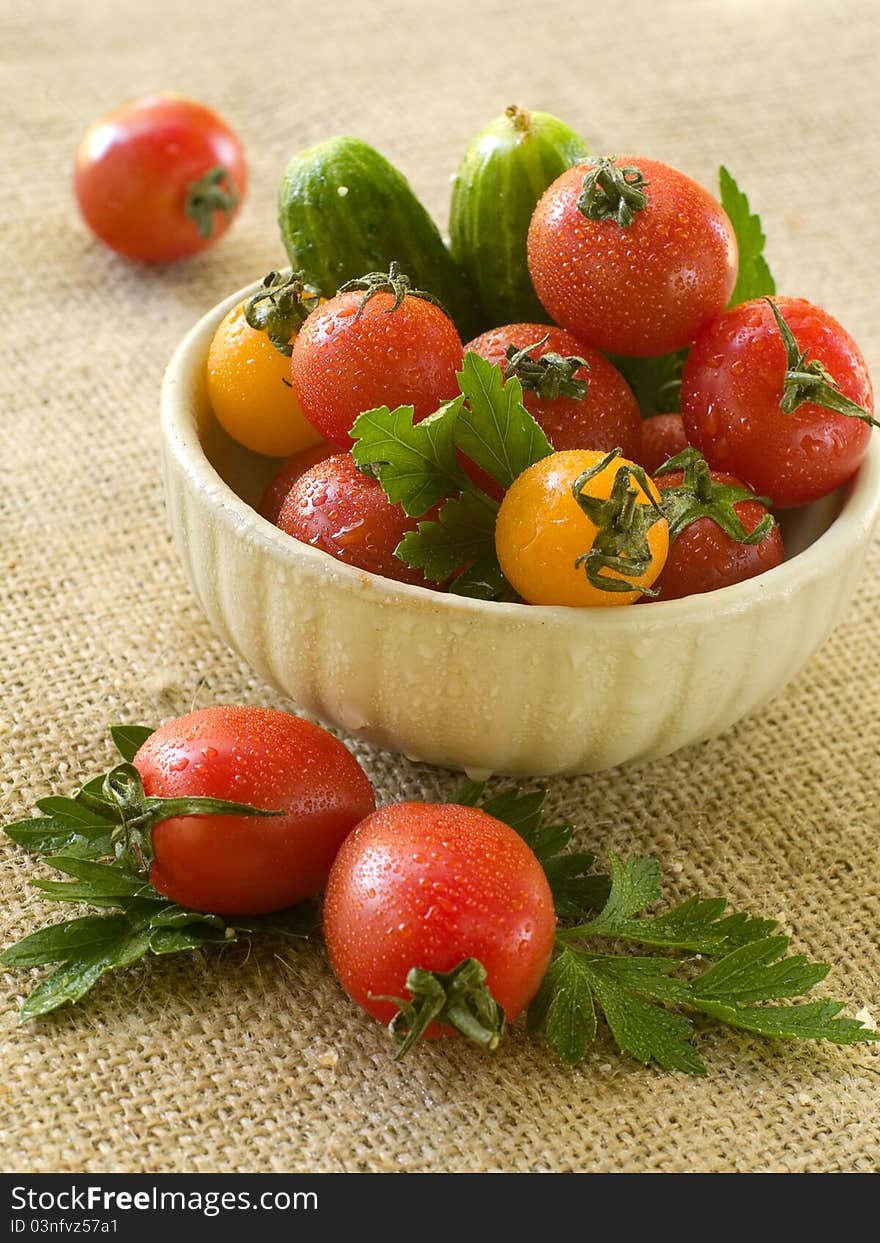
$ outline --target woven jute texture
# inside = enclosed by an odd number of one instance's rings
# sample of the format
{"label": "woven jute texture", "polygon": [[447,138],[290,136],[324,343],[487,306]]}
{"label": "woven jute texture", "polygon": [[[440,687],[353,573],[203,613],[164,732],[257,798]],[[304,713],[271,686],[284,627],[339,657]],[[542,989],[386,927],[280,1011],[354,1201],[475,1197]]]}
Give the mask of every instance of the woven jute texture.
{"label": "woven jute texture", "polygon": [[[599,150],[638,152],[667,160],[711,185],[723,159],[761,210],[780,291],[812,297],[846,323],[877,372],[880,356],[877,9],[874,1],[622,0],[603,5],[574,0],[350,4],[76,0],[28,5],[2,0],[0,109],[3,302],[0,596],[0,777],[4,821],[26,815],[36,797],[69,789],[110,762],[109,721],[156,721],[220,701],[294,707],[270,690],[215,637],[188,590],[169,539],[159,476],[157,398],[164,363],[193,320],[227,293],[284,261],[275,226],[275,188],[288,154],[335,131],[359,133],[403,168],[438,220],[445,221],[451,174],[472,133],[511,101],[561,114]],[[19,1030],[15,1015],[28,975],[4,973],[0,1152],[14,1171],[851,1171],[876,1169],[880,1155],[880,1052],[777,1044],[708,1028],[697,1037],[710,1076],[698,1081],[638,1067],[601,1039],[581,1067],[571,1072],[517,1030],[492,1058],[456,1041],[432,1045],[395,1064],[384,1031],[343,997],[319,947],[260,942],[204,957],[157,960],[106,980],[85,1004]],[[878,835],[879,559],[874,552],[857,601],[819,655],[778,700],[721,738],[645,767],[550,783],[551,809],[581,825],[580,844],[656,854],[675,892],[727,893],[735,904],[781,918],[797,949],[835,966],[821,993],[880,1014]],[[157,89],[178,90],[214,105],[242,135],[251,161],[251,191],[240,220],[219,246],[188,263],[148,271],[106,252],[80,224],[69,190],[73,147],[86,125],[122,99]],[[383,800],[448,796],[457,777],[352,743]],[[3,847],[2,943],[61,914],[26,885],[38,868],[10,843]]]}

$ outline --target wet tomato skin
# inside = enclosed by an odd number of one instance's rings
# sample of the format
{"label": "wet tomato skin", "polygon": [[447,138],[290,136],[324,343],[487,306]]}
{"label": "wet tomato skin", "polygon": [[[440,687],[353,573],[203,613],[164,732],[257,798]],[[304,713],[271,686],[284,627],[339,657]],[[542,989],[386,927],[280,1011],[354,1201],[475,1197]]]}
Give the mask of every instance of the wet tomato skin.
{"label": "wet tomato skin", "polygon": [[339,293],[310,313],[294,341],[291,365],[292,384],[307,418],[324,437],[345,450],[354,444],[348,432],[360,413],[381,406],[413,405],[416,423],[435,411],[442,402],[458,394],[456,375],[463,358],[461,341],[451,320],[439,307],[408,294],[396,311],[392,293],[378,292],[365,303],[363,292]]}
{"label": "wet tomato skin", "polygon": [[[556,921],[552,895],[541,865],[516,832],[479,809],[449,804],[401,803],[380,808],[359,824],[340,849],[329,878],[324,905],[324,932],[332,968],[349,996],[371,1014],[387,1024],[398,1007],[375,997],[379,994],[406,998],[406,975],[412,967],[446,972],[468,957],[477,958],[487,970],[487,985],[509,1021],[522,1011],[536,993],[552,952]],[[428,1036],[441,1034],[435,1026]]]}
{"label": "wet tomato skin", "polygon": [[285,456],[312,445],[321,437],[305,418],[289,382],[289,359],[273,346],[265,332],[253,329],[247,322],[244,303],[232,309],[220,324],[209,348],[206,370],[206,382],[209,401],[217,419],[231,437],[254,452],[271,457]]}
{"label": "wet tomato skin", "polygon": [[526,390],[523,395],[523,404],[540,424],[555,450],[590,449],[609,451],[618,447],[625,458],[638,461],[641,450],[642,430],[638,404],[626,380],[601,353],[566,330],[553,326],[529,323],[517,323],[491,329],[467,344],[464,351],[472,351],[504,370],[507,350],[512,345],[518,350],[549,337],[545,343],[530,351],[533,357],[540,358],[549,353],[556,353],[564,357],[579,356],[586,359],[590,369],[579,369],[574,377],[588,382],[588,394],[582,400],[564,395],[551,399],[543,398],[536,392]]}
{"label": "wet tomato skin", "polygon": [[737,248],[732,225],[718,202],[700,185],[681,172],[655,160],[629,155],[615,158],[615,167],[637,166],[646,177],[648,203],[625,228],[612,219],[594,222],[577,208],[589,161],[566,170],[545,192],[534,211],[528,237],[528,267],[539,298],[552,319],[599,349],[627,356],[651,356],[683,348],[726,306],[736,280]]}
{"label": "wet tomato skin", "polygon": [[[165,94],[128,101],[93,124],[82,138],[76,153],[74,187],[80,210],[88,226],[106,245],[129,258],[149,263],[169,262],[198,252],[217,242],[237,214],[247,186],[247,172],[241,142],[223,120],[204,105],[182,96]],[[214,210],[210,236],[203,238],[185,209],[188,189],[216,167],[224,167],[233,184],[239,203],[229,211]]]}
{"label": "wet tomato skin", "polygon": [[[785,557],[782,535],[777,524],[757,546],[732,540],[710,517],[702,517],[690,524],[671,542],[665,565],[654,585],[659,591],[659,600],[669,600],[716,590],[756,576],[782,563]],[[757,498],[736,503],[734,509],[747,533],[751,533],[768,512],[766,508]],[[661,492],[683,482],[683,471],[656,475],[655,481]],[[746,486],[738,478],[713,470],[710,475],[714,481],[737,487]]]}
{"label": "wet tomato skin", "polygon": [[168,798],[190,796],[221,798],[266,809],[284,809],[284,816],[268,818],[240,816],[185,816],[162,821],[152,830],[155,858],[149,877],[156,890],[185,907],[220,914],[257,914],[285,908],[316,894],[323,886],[344,836],[376,806],[372,789],[360,765],[342,743],[322,728],[285,712],[254,706],[217,706],[187,714],[160,727],[143,744],[133,759],[148,795]]}
{"label": "wet tomato skin", "polygon": [[276,525],[285,499],[294,483],[311,467],[323,461],[338,451],[336,447],[323,440],[316,444],[292,454],[283,462],[269,481],[257,507],[259,513],[269,521]]}
{"label": "wet tomato skin", "polygon": [[[789,415],[780,409],[786,365],[785,348],[770,307],[763,298],[735,306],[708,326],[699,336],[685,364],[681,393],[683,419],[689,441],[701,450],[712,468],[729,472],[745,480],[756,492],[770,497],[776,507],[790,507],[811,503],[851,478],[866,454],[872,429],[860,420],[806,401]],[[858,347],[843,327],[826,312],[803,299],[780,297],[773,300],[794,334],[800,350],[809,349],[811,358],[819,358],[844,394],[872,414],[873,396],[867,368]]]}
{"label": "wet tomato skin", "polygon": [[433,510],[421,519],[408,517],[400,506],[388,500],[378,480],[361,472],[349,453],[336,453],[306,470],[290,488],[280,510],[277,525],[288,534],[323,551],[356,568],[413,585],[431,586],[420,571],[409,567],[393,554],[407,530],[415,530],[419,522],[435,517]]}
{"label": "wet tomato skin", "polygon": [[[642,422],[642,441],[641,456],[635,458],[651,476],[668,459],[684,450],[688,444],[682,416],[677,413],[664,413],[651,416]],[[662,477],[657,479],[658,486],[662,486]]]}

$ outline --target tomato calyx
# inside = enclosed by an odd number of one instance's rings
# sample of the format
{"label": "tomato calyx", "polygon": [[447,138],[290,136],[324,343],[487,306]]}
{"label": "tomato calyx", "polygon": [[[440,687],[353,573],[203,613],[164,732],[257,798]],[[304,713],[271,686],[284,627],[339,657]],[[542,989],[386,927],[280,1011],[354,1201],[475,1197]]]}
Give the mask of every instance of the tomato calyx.
{"label": "tomato calyx", "polygon": [[599,157],[584,162],[594,166],[584,177],[581,193],[577,201],[577,206],[582,215],[593,222],[615,221],[619,227],[626,228],[632,224],[638,211],[644,210],[648,203],[648,197],[645,191],[648,184],[641,169],[630,164],[619,168],[614,163],[615,157]]}
{"label": "tomato calyx", "polygon": [[427,291],[412,288],[411,279],[400,271],[398,262],[393,260],[390,264],[388,272],[375,271],[347,282],[339,288],[338,293],[363,291],[364,295],[358,307],[355,319],[359,318],[368,302],[378,293],[387,292],[394,294],[395,302],[385,312],[389,314],[396,312],[402,305],[407,296],[428,302],[448,314],[440,301]]}
{"label": "tomato calyx", "polygon": [[800,351],[795,337],[774,301],[769,297],[765,299],[771,308],[786,350],[786,369],[780,408],[786,414],[794,413],[798,407],[806,402],[816,404],[833,412],[860,419],[871,426],[878,427],[880,423],[865,410],[841,392],[835,380],[818,358],[809,359],[810,350]]}
{"label": "tomato calyx", "polygon": [[655,476],[682,470],[685,476],[680,484],[664,490],[661,506],[667,519],[670,544],[690,525],[702,518],[709,518],[730,538],[736,542],[749,545],[758,545],[768,536],[777,524],[773,514],[767,513],[749,534],[735,510],[735,505],[744,501],[757,502],[765,506],[772,504],[770,498],[756,495],[749,489],[726,484],[712,478],[709,466],[704,456],[695,448],[690,446],[665,462],[655,472]]}
{"label": "tomato calyx", "polygon": [[562,396],[582,400],[586,398],[588,391],[588,381],[574,377],[579,369],[590,369],[589,361],[579,356],[564,356],[552,351],[537,358],[530,352],[542,347],[550,337],[549,331],[541,340],[521,348],[511,344],[505,354],[506,361],[503,371],[504,379],[518,378],[524,391],[532,391],[544,400],[554,400]]}
{"label": "tomato calyx", "polygon": [[140,774],[132,763],[121,763],[106,773],[100,783],[91,782],[78,793],[77,799],[83,806],[117,823],[111,834],[117,861],[134,874],[147,877],[155,857],[151,833],[155,825],[170,818],[193,815],[226,815],[264,817],[275,817],[285,814],[283,809],[263,809],[247,804],[200,796],[165,798],[146,795]]}
{"label": "tomato calyx", "polygon": [[452,1028],[490,1052],[497,1047],[504,1034],[505,1015],[486,985],[487,971],[477,959],[467,958],[447,972],[431,971],[416,967],[407,972],[406,987],[412,996],[409,1000],[391,996],[370,995],[370,1000],[387,1000],[401,1007],[388,1025],[389,1036],[398,1044],[395,1060],[403,1056],[421,1037],[433,1022]]}
{"label": "tomato calyx", "polygon": [[255,330],[265,332],[271,344],[281,353],[287,356],[292,355],[292,339],[307,317],[320,301],[320,292],[305,281],[305,274],[302,270],[286,274],[272,270],[264,277],[260,288],[246,303],[244,313],[247,324]]}
{"label": "tomato calyx", "polygon": [[224,166],[218,165],[208,171],[203,177],[189,185],[187,189],[184,209],[187,216],[194,221],[199,237],[206,241],[211,237],[214,227],[214,213],[219,210],[230,216],[238,205],[239,196],[230,173]]}
{"label": "tomato calyx", "polygon": [[[658,594],[656,590],[638,585],[627,580],[643,576],[650,568],[653,557],[647,537],[648,530],[666,515],[658,502],[654,500],[647,475],[642,468],[629,464],[621,467],[615,477],[610,496],[605,498],[591,496],[583,491],[591,479],[600,474],[622,453],[616,448],[603,457],[596,465],[581,473],[572,485],[572,494],[580,508],[597,529],[591,548],[575,560],[575,567],[584,569],[588,581],[597,589],[612,592],[636,592],[652,597]],[[637,489],[630,484],[633,478],[637,481],[649,502],[646,506],[639,502]],[[615,578],[611,571],[628,577]]]}

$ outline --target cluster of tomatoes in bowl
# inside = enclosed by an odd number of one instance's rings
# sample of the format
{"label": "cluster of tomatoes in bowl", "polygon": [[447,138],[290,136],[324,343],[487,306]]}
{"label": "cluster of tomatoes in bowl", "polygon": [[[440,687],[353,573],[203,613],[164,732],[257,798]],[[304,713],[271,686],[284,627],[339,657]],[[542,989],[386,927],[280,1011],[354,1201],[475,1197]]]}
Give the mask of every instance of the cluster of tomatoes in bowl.
{"label": "cluster of tomatoes in bowl", "polygon": [[[259,511],[284,531],[358,568],[416,585],[443,588],[397,555],[402,540],[419,522],[388,498],[376,473],[359,468],[351,454],[353,425],[364,410],[412,406],[414,424],[426,419],[459,394],[456,377],[468,352],[475,353],[521,384],[521,402],[543,430],[551,449],[503,490],[473,462],[460,461],[469,480],[497,504],[495,543],[500,568],[518,598],[529,603],[592,606],[681,597],[738,582],[778,565],[785,553],[772,509],[806,505],[851,478],[867,450],[873,406],[868,370],[853,340],[829,314],[799,298],[760,298],[729,306],[737,275],[737,241],[722,205],[689,177],[656,161],[631,156],[583,161],[559,177],[539,200],[528,234],[528,269],[549,321],[495,326],[464,345],[450,318],[428,293],[410,289],[404,273],[370,274],[325,301],[292,278],[271,277],[251,305],[234,308],[217,330],[207,363],[208,394],[218,419],[233,437],[259,453],[287,457],[263,496]],[[618,363],[685,350],[679,412],[644,418]]]}

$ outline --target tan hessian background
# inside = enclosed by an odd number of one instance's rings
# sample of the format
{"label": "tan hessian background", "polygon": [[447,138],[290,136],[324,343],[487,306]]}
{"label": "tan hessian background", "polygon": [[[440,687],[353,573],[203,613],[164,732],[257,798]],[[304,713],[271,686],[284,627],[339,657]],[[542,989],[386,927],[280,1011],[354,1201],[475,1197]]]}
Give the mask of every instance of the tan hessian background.
{"label": "tan hessian background", "polygon": [[[186,587],[168,536],[159,476],[157,401],[163,366],[181,335],[215,301],[284,260],[275,229],[275,187],[288,154],[335,131],[360,134],[403,168],[438,219],[445,220],[450,176],[472,133],[511,101],[556,112],[601,150],[655,155],[712,184],[721,159],[738,175],[763,217],[780,292],[811,296],[845,322],[880,374],[877,4],[744,0],[585,3],[581,0],[332,4],[91,0],[22,5],[2,0],[0,117],[5,148],[0,213],[4,280],[0,481],[0,783],[5,821],[28,813],[33,800],[109,764],[108,721],[157,721],[212,702],[284,703],[214,637]],[[28,977],[7,972],[0,1100],[4,1165],[19,1171],[871,1170],[880,1158],[880,1050],[781,1045],[707,1029],[698,1039],[711,1076],[696,1082],[623,1061],[605,1041],[573,1072],[517,1031],[492,1058],[455,1041],[419,1050],[403,1065],[392,1062],[385,1034],[342,996],[319,949],[264,943],[199,958],[156,961],[105,982],[86,1005],[18,1031],[15,1011]],[[872,557],[860,596],[829,643],[781,699],[720,739],[642,768],[552,783],[551,807],[582,825],[581,844],[656,853],[679,892],[726,893],[747,909],[781,917],[799,949],[836,966],[823,992],[880,1016],[878,836],[878,556]],[[251,194],[234,230],[216,249],[180,266],[147,271],[114,257],[85,233],[69,196],[73,148],[85,125],[127,96],[173,88],[213,104],[242,135],[251,161]],[[447,796],[455,776],[356,746],[382,800]],[[19,851],[3,846],[3,944],[59,913],[25,886],[33,867]]]}

